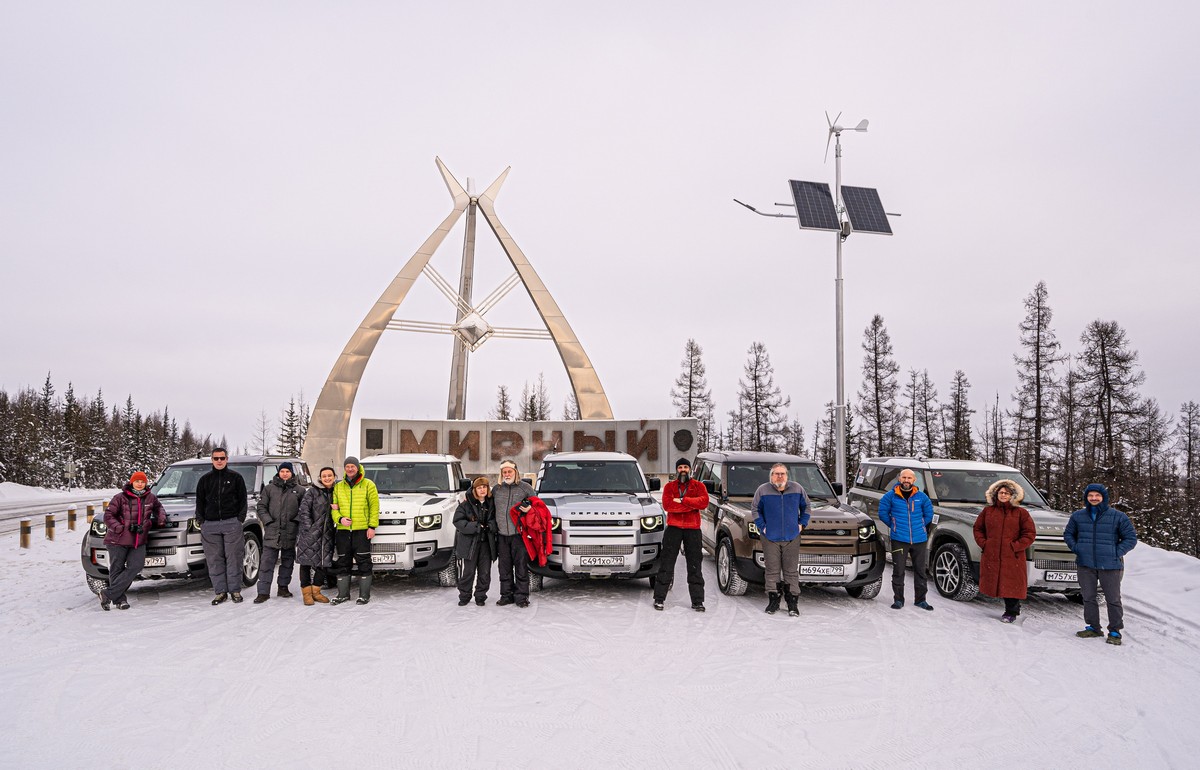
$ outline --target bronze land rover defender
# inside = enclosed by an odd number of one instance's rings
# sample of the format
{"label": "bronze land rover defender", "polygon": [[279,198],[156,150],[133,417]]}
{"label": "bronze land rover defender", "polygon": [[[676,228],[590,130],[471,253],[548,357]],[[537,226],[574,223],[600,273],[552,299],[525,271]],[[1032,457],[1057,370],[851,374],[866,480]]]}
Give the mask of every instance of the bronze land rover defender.
{"label": "bronze land rover defender", "polygon": [[872,599],[880,592],[885,555],[872,518],[841,503],[834,489],[815,461],[793,455],[763,452],[705,452],[695,458],[694,477],[710,489],[710,505],[700,518],[704,548],[715,556],[719,589],[727,595],[743,595],[750,583],[763,584],[765,579],[764,556],[751,505],[756,489],[768,480],[771,466],[780,462],[788,466],[789,478],[804,487],[810,502],[810,522],[801,535],[799,570],[801,584],[844,587],[852,597]]}

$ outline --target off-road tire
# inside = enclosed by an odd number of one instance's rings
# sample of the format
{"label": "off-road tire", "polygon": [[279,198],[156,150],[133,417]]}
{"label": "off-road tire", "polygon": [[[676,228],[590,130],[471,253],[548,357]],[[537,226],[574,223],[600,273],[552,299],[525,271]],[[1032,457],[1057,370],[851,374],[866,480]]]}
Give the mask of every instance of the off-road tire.
{"label": "off-road tire", "polygon": [[261,540],[258,535],[251,530],[243,530],[244,554],[242,569],[242,587],[250,587],[256,585],[259,575],[262,552]]}
{"label": "off-road tire", "polygon": [[722,593],[731,596],[739,596],[744,595],[749,585],[738,572],[732,542],[728,537],[723,537],[718,543],[716,560],[717,564],[717,574],[718,586]]}
{"label": "off-road tire", "polygon": [[453,587],[457,586],[458,579],[460,572],[459,560],[455,558],[451,558],[450,562],[443,568],[437,574],[438,583],[440,587]]}
{"label": "off-road tire", "polygon": [[529,575],[529,589],[530,593],[543,591],[544,585],[544,576],[530,570]]}
{"label": "off-road tire", "polygon": [[939,594],[954,601],[971,601],[976,597],[979,589],[971,570],[971,565],[965,549],[958,543],[952,541],[941,544],[935,551],[932,565],[933,571],[933,581]]}
{"label": "off-road tire", "polygon": [[846,587],[847,592],[852,598],[867,600],[872,600],[877,597],[881,590],[883,582],[882,576],[873,582],[853,587]]}

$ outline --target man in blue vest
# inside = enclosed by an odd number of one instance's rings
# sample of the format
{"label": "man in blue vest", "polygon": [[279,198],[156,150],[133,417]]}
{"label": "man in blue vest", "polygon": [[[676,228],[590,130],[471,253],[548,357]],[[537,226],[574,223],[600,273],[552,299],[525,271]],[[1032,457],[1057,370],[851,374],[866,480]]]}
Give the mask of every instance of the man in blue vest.
{"label": "man in blue vest", "polygon": [[905,469],[900,472],[897,485],[882,497],[879,506],[879,519],[889,530],[893,562],[892,581],[894,596],[893,609],[901,609],[904,605],[904,581],[906,560],[911,557],[914,573],[915,606],[925,610],[933,610],[926,600],[927,592],[927,554],[928,538],[927,529],[933,519],[933,508],[929,497],[915,486],[916,476],[913,470]]}

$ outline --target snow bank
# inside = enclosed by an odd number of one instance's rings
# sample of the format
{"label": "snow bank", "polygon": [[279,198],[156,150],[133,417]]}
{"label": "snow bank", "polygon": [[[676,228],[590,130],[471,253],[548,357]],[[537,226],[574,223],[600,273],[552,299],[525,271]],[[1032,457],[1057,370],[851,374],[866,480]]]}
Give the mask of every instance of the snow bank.
{"label": "snow bank", "polygon": [[15,503],[28,502],[41,504],[46,503],[53,503],[59,500],[72,500],[84,497],[94,497],[98,500],[109,498],[120,490],[88,489],[73,489],[68,491],[26,486],[12,482],[2,482],[0,486],[0,502],[6,503]]}
{"label": "snow bank", "polygon": [[1200,739],[1189,726],[1200,714],[1191,684],[1200,681],[1200,649],[1194,588],[1200,581],[1200,561],[1140,545],[1128,558],[1126,643],[1119,647],[1073,637],[1082,624],[1080,607],[1060,597],[1031,598],[1016,625],[998,623],[1003,605],[994,599],[955,604],[932,595],[935,612],[889,609],[889,589],[875,601],[852,600],[843,590],[804,590],[800,619],[764,615],[761,590],[736,598],[717,593],[712,559],[705,559],[708,613],[688,609],[682,560],[665,612],[654,612],[646,582],[548,583],[529,608],[456,606],[456,593],[425,580],[378,580],[370,606],[303,607],[299,599],[211,606],[207,587],[179,582],[138,584],[130,594],[132,610],[103,612],[84,586],[76,535],[19,551],[15,537],[0,538],[0,650],[0,721],[5,735],[0,767],[331,767],[335,765],[510,768],[781,767],[820,768],[1179,767],[1194,766]]}

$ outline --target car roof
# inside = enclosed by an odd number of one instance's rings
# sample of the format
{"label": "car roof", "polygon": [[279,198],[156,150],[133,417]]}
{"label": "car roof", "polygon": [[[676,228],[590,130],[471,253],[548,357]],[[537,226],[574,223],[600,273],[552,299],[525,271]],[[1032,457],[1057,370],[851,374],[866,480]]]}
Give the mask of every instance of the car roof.
{"label": "car roof", "polygon": [[744,451],[714,451],[697,454],[697,459],[718,459],[723,461],[746,462],[791,462],[814,463],[810,458],[786,453]]}
{"label": "car roof", "polygon": [[945,458],[874,457],[862,461],[866,463],[880,464],[895,467],[910,467],[937,470],[992,470],[1019,473],[1018,469],[1002,464],[980,461]]}
{"label": "car roof", "polygon": [[[305,462],[301,458],[284,455],[229,455],[229,463],[257,463],[269,461],[289,461],[293,463],[301,463]],[[191,458],[171,463],[171,465],[188,465],[207,464],[211,465],[211,457],[202,457],[200,458]]]}
{"label": "car roof", "polygon": [[619,461],[636,462],[635,458],[627,453],[599,451],[566,452],[546,455],[543,459],[543,463],[550,461],[574,461],[581,460],[604,461]]}
{"label": "car roof", "polygon": [[394,454],[382,454],[365,457],[360,460],[361,465],[370,462],[394,462],[455,463],[460,462],[459,458],[452,455],[440,454],[405,453],[396,453]]}

